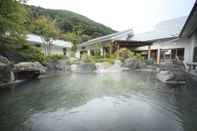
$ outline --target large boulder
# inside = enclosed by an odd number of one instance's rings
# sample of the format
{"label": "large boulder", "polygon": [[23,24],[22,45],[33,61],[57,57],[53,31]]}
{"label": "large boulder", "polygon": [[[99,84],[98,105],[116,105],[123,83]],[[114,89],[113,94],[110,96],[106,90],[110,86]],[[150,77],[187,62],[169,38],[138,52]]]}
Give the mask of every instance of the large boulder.
{"label": "large boulder", "polygon": [[0,62],[6,64],[10,64],[10,61],[5,57],[0,55]]}
{"label": "large boulder", "polygon": [[131,69],[138,69],[144,66],[144,62],[143,64],[140,60],[129,58],[127,59],[125,59],[123,63],[123,67],[125,67]]}
{"label": "large boulder", "polygon": [[89,63],[82,63],[78,64],[75,64],[71,65],[71,71],[81,73],[88,73],[96,71],[96,67],[95,64]]}
{"label": "large boulder", "polygon": [[6,83],[10,81],[11,79],[11,75],[12,69],[11,71],[11,66],[4,63],[0,62],[0,73],[1,71],[0,76],[0,83]]}
{"label": "large boulder", "polygon": [[156,74],[158,75],[156,75],[158,80],[163,81],[161,82],[166,82],[174,79],[175,76],[172,72],[168,71],[160,71],[160,72]]}
{"label": "large boulder", "polygon": [[94,64],[96,65],[97,70],[101,70],[109,68],[113,65],[107,62],[101,62],[99,63]]}
{"label": "large boulder", "polygon": [[0,76],[0,83],[6,83],[10,81],[11,80],[12,68],[12,67],[9,60],[7,58],[0,55],[0,73],[1,71]]}
{"label": "large boulder", "polygon": [[157,68],[158,72],[156,76],[158,80],[160,80],[162,82],[170,84],[184,84],[190,79],[191,75],[190,75],[186,72],[182,66],[174,65],[164,65]]}
{"label": "large boulder", "polygon": [[14,72],[16,76],[17,79],[29,79],[38,78],[40,74],[42,74],[46,72],[46,67],[45,67],[41,64],[38,62],[20,62],[22,63],[15,64],[14,67]]}
{"label": "large boulder", "polygon": [[46,66],[49,71],[70,71],[70,69],[71,71],[69,61],[67,59],[63,59],[61,60],[57,60],[49,61]]}
{"label": "large boulder", "polygon": [[106,62],[100,63],[96,63],[96,67],[97,67],[96,73],[111,73],[114,72],[112,73],[119,72],[120,72],[128,70],[128,68],[122,67],[122,62],[120,60],[116,60],[115,59],[114,64],[111,64]]}

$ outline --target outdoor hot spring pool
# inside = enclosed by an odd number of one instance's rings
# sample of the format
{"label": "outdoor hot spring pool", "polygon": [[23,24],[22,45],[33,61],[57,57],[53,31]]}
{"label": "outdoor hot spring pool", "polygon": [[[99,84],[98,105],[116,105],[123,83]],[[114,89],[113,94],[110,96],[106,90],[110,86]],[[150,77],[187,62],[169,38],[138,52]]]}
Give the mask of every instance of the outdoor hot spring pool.
{"label": "outdoor hot spring pool", "polygon": [[192,82],[186,85],[173,87],[163,84],[156,80],[154,74],[146,72],[128,72],[126,73],[91,74],[67,74],[40,80],[35,80],[21,85],[11,90],[2,90],[0,94],[0,131],[197,131],[197,84]]}

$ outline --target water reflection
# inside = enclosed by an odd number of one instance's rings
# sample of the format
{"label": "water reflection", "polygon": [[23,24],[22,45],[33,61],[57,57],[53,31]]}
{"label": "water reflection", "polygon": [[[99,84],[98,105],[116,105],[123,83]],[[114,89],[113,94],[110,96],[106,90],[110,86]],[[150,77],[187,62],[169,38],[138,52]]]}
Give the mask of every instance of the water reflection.
{"label": "water reflection", "polygon": [[178,131],[182,130],[182,128],[177,120],[176,116],[171,112],[167,110],[162,110],[162,112],[158,109],[144,101],[140,101],[137,97],[128,97],[130,98],[120,97],[119,98],[109,97],[97,98],[90,101],[86,104],[70,110],[66,111],[65,109],[61,109],[54,112],[38,113],[33,115],[28,123],[31,125],[32,129],[41,131],[50,130],[63,131],[67,130],[72,131],[72,130],[77,131],[85,130],[86,131],[101,131],[99,130],[106,131],[126,131],[137,130],[141,131],[154,130],[166,131],[167,130]]}
{"label": "water reflection", "polygon": [[19,130],[44,131],[66,131],[64,130],[73,131],[129,131],[133,130],[146,131],[148,130],[153,131],[185,131],[197,129],[196,125],[197,119],[195,116],[197,115],[197,95],[195,87],[196,83],[187,85],[184,87],[171,88],[161,83],[154,79],[154,74],[148,73],[130,72],[128,73],[94,74],[69,74],[53,78],[44,79],[40,81],[33,81],[20,86],[15,89],[13,95],[7,92],[1,93],[0,98],[1,105],[0,112],[0,120],[2,123],[0,129],[4,131]]}

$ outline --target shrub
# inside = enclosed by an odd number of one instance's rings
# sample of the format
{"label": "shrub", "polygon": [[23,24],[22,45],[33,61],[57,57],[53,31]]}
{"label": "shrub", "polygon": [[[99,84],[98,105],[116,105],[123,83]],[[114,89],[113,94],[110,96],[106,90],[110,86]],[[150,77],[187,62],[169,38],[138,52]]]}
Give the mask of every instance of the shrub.
{"label": "shrub", "polygon": [[85,53],[84,53],[81,58],[82,61],[88,63],[96,63],[96,60],[93,58],[95,57],[89,56]]}
{"label": "shrub", "polygon": [[64,56],[62,55],[51,55],[47,56],[47,61],[53,60],[56,61],[64,58]]}
{"label": "shrub", "polygon": [[75,57],[75,52],[73,51],[69,51],[70,58],[71,57]]}
{"label": "shrub", "polygon": [[22,47],[19,52],[20,56],[25,60],[23,61],[34,61],[32,62],[36,61],[41,62],[39,63],[46,64],[47,62],[47,60],[45,56],[44,57],[44,53],[42,53],[41,49],[35,47],[29,46],[22,46]]}
{"label": "shrub", "polygon": [[32,54],[32,58],[30,58],[34,61],[38,61],[44,65],[47,63],[47,60],[44,54],[41,50],[42,49],[37,49],[39,48],[35,49],[34,53]]}
{"label": "shrub", "polygon": [[154,64],[154,60],[152,59],[148,59],[150,60],[146,60],[145,62],[147,65],[151,65]]}
{"label": "shrub", "polygon": [[124,60],[128,58],[132,58],[140,60],[143,60],[144,59],[142,55],[139,53],[137,53],[133,52],[126,48],[123,48],[119,50],[120,51],[115,52],[116,58],[119,57],[120,60]]}

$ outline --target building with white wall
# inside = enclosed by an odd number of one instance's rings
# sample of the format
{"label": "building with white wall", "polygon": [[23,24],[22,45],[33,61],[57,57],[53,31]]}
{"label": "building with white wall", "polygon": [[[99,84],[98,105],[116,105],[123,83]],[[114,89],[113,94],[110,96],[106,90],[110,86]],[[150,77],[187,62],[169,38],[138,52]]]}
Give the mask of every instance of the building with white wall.
{"label": "building with white wall", "polygon": [[[96,45],[98,42],[100,46],[101,44],[101,48],[105,47],[106,45],[110,45],[109,49],[113,51],[113,49],[128,48],[134,51],[139,52],[143,52],[148,59],[153,59],[157,64],[168,63],[173,63],[177,61],[182,61],[187,64],[188,63],[192,63],[197,62],[197,6],[197,0],[189,16],[182,17],[164,21],[157,24],[153,30],[147,32],[136,34],[131,30],[120,32],[113,34],[101,37],[82,43],[79,47],[80,50],[86,50],[94,48],[93,45]],[[131,31],[133,32],[128,32]],[[112,51],[107,51],[110,52]]]}
{"label": "building with white wall", "polygon": [[188,44],[187,48],[188,46],[187,53],[188,51],[187,55],[187,59],[186,59],[188,63],[197,62],[197,1],[196,1],[192,10],[182,30],[179,36],[179,37],[183,39],[187,39],[188,41],[187,46]]}
{"label": "building with white wall", "polygon": [[[72,47],[72,43],[67,41],[59,40],[55,39],[57,40],[53,40],[51,46],[50,51],[50,55],[67,55],[67,56],[69,55],[68,52]],[[44,53],[48,52],[49,48],[48,50],[46,43],[42,37],[34,34],[28,34],[26,37],[26,39],[29,43],[33,45],[41,48],[43,52]]]}
{"label": "building with white wall", "polygon": [[169,20],[164,21],[159,23],[155,26],[154,30],[138,34],[136,34],[129,40],[131,41],[136,40],[140,41],[139,40],[146,42],[148,41],[152,44],[145,46],[139,46],[133,49],[136,51],[147,52],[148,59],[153,59],[157,64],[164,63],[173,63],[177,58],[181,60],[184,60],[185,56],[185,48],[187,48],[187,44],[184,44],[189,40],[185,39],[181,39],[180,40],[179,35],[182,29],[187,18],[188,17],[179,17],[181,18],[177,18]]}
{"label": "building with white wall", "polygon": [[170,62],[171,64],[174,60],[178,59],[182,60],[185,64],[197,62],[197,8],[196,10],[197,2],[196,2],[189,16],[187,17],[183,17],[166,21],[162,22],[157,25],[156,24],[155,30],[152,31],[134,35],[135,36],[130,39],[133,40],[151,41],[153,43],[149,46],[142,46],[135,48],[135,50],[140,51],[144,51],[148,52],[149,49],[149,57],[154,59],[157,64]]}
{"label": "building with white wall", "polygon": [[82,43],[78,46],[77,56],[80,57],[80,53],[81,55],[84,51],[85,52],[89,55],[93,55],[95,51],[96,49],[98,53],[98,47],[99,49],[100,55],[104,55],[103,56],[107,54],[107,53],[109,54],[113,52],[113,44],[115,44],[117,40],[126,40],[133,36],[133,30],[131,29],[128,30],[122,31],[123,32],[118,32],[111,34],[99,37]]}

